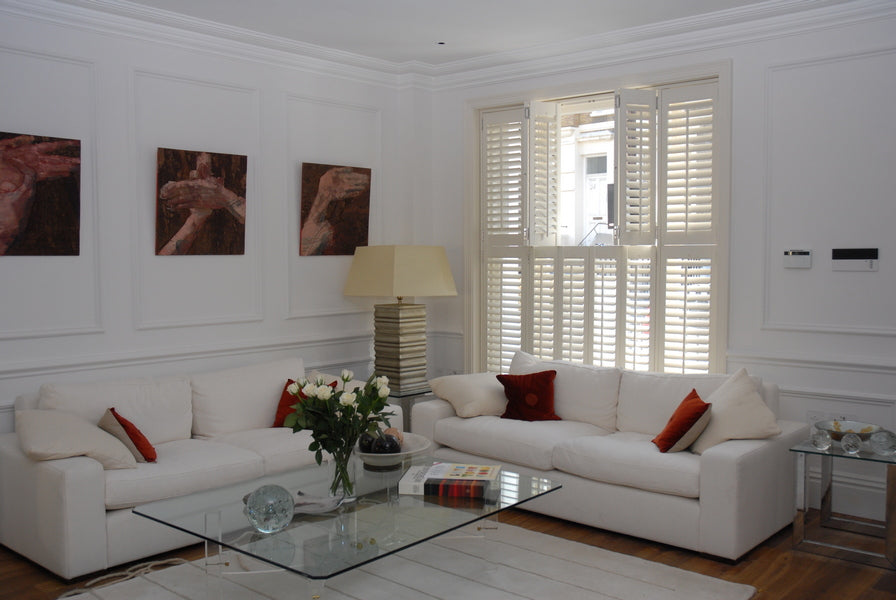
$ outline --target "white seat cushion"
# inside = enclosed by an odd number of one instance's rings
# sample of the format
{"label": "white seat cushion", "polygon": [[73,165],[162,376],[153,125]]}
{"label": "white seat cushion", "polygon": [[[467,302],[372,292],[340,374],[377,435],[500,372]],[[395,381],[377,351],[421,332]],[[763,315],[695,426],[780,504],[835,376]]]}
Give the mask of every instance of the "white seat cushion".
{"label": "white seat cushion", "polygon": [[597,481],[690,498],[699,498],[699,457],[689,452],[663,453],[651,442],[651,435],[618,432],[611,435],[580,437],[562,442],[555,448],[553,458],[554,467],[565,472]]}
{"label": "white seat cushion", "polygon": [[505,461],[542,470],[553,469],[552,456],[554,446],[564,440],[582,436],[601,436],[610,433],[591,424],[572,421],[522,421],[490,416],[481,416],[472,418],[451,417],[439,420],[435,427],[435,441],[459,451],[478,455],[499,461]]}
{"label": "white seat cushion", "polygon": [[292,358],[247,366],[192,375],[193,435],[201,437],[210,437],[242,430],[268,428],[273,423],[284,388],[289,379],[295,380],[304,376],[304,367],[302,358]]}
{"label": "white seat cushion", "polygon": [[252,451],[263,458],[265,474],[273,474],[316,464],[313,452],[307,449],[312,440],[310,430],[304,430],[294,433],[291,428],[280,427],[276,428],[255,429],[230,433],[215,437],[212,441],[225,443]]}
{"label": "white seat cushion", "polygon": [[96,425],[109,408],[115,408],[118,413],[136,426],[152,445],[191,437],[192,418],[192,393],[189,380],[185,376],[155,379],[138,379],[91,383],[44,384],[39,391],[38,408],[60,410],[78,415]]}
{"label": "white seat cushion", "polygon": [[618,394],[621,371],[615,368],[581,365],[559,360],[545,361],[523,352],[516,352],[510,366],[510,373],[515,375],[532,373],[554,369],[557,373],[554,383],[554,413],[564,420],[589,423],[607,431],[614,431],[616,427],[616,417]]}
{"label": "white seat cushion", "polygon": [[260,477],[265,473],[262,456],[248,450],[207,440],[187,439],[156,445],[157,459],[156,463],[138,463],[136,469],[107,471],[105,501],[106,509],[119,509],[223,486]]}

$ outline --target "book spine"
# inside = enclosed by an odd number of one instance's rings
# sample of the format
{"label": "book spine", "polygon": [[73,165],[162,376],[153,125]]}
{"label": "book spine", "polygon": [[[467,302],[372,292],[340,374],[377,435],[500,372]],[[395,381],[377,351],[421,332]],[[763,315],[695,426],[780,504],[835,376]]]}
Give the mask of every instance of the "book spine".
{"label": "book spine", "polygon": [[429,495],[458,498],[485,498],[490,484],[486,481],[478,480],[436,479],[427,479],[423,486],[423,491],[424,495]]}

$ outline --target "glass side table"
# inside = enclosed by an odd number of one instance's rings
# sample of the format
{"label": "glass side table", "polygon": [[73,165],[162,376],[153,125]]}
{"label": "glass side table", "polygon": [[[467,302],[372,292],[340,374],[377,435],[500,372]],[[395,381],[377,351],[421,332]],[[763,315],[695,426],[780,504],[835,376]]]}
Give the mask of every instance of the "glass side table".
{"label": "glass side table", "polygon": [[[828,450],[819,450],[808,440],[789,449],[796,454],[796,513],[793,525],[793,547],[800,550],[868,564],[889,569],[896,569],[896,456],[882,456],[865,449],[856,454],[848,454],[841,449],[839,442],[834,442]],[[886,465],[886,505],[884,522],[860,520],[862,521],[832,515],[832,467],[834,458],[841,459],[874,462]],[[821,456],[821,478],[820,527],[841,530],[883,539],[883,553],[867,547],[863,548],[849,546],[829,541],[810,539],[807,535],[808,492],[809,474],[806,463],[809,455]]]}

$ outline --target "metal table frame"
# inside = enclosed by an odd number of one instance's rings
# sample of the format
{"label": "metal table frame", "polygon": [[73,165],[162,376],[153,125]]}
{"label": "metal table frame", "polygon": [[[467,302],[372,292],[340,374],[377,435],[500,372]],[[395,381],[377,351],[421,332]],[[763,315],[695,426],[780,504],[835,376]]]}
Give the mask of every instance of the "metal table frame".
{"label": "metal table frame", "polygon": [[[808,441],[789,449],[796,454],[796,512],[793,525],[793,548],[808,552],[844,559],[889,569],[896,569],[896,457],[884,457],[865,450],[856,455],[850,455],[844,452],[836,441],[828,450],[819,450]],[[886,464],[886,504],[884,521],[861,521],[832,515],[832,475],[834,458],[876,462]],[[807,538],[806,520],[809,507],[808,489],[809,483],[809,473],[806,460],[809,455],[819,456],[821,460],[821,477],[820,526],[826,528],[837,529],[884,539],[885,549],[884,554]]]}

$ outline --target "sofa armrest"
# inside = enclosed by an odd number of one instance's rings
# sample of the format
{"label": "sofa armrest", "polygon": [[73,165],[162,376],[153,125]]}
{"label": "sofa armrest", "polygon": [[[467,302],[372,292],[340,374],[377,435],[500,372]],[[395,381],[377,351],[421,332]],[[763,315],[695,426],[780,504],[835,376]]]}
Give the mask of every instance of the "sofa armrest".
{"label": "sofa armrest", "polygon": [[700,457],[700,510],[699,543],[702,551],[734,560],[792,522],[795,511],[795,476],[793,455],[788,449],[808,438],[810,428],[804,422],[778,421],[782,433],[774,437],[761,440],[731,440],[708,449]]}
{"label": "sofa armrest", "polygon": [[416,434],[422,435],[429,439],[434,441],[435,437],[435,424],[441,419],[456,416],[456,412],[450,403],[445,400],[434,397],[431,399],[415,402],[411,410],[411,431]]}
{"label": "sofa armrest", "polygon": [[16,433],[0,433],[0,543],[38,563],[66,579],[107,568],[106,512],[104,503],[105,479],[102,465],[96,460],[83,456],[37,462],[30,459],[21,451]]}

